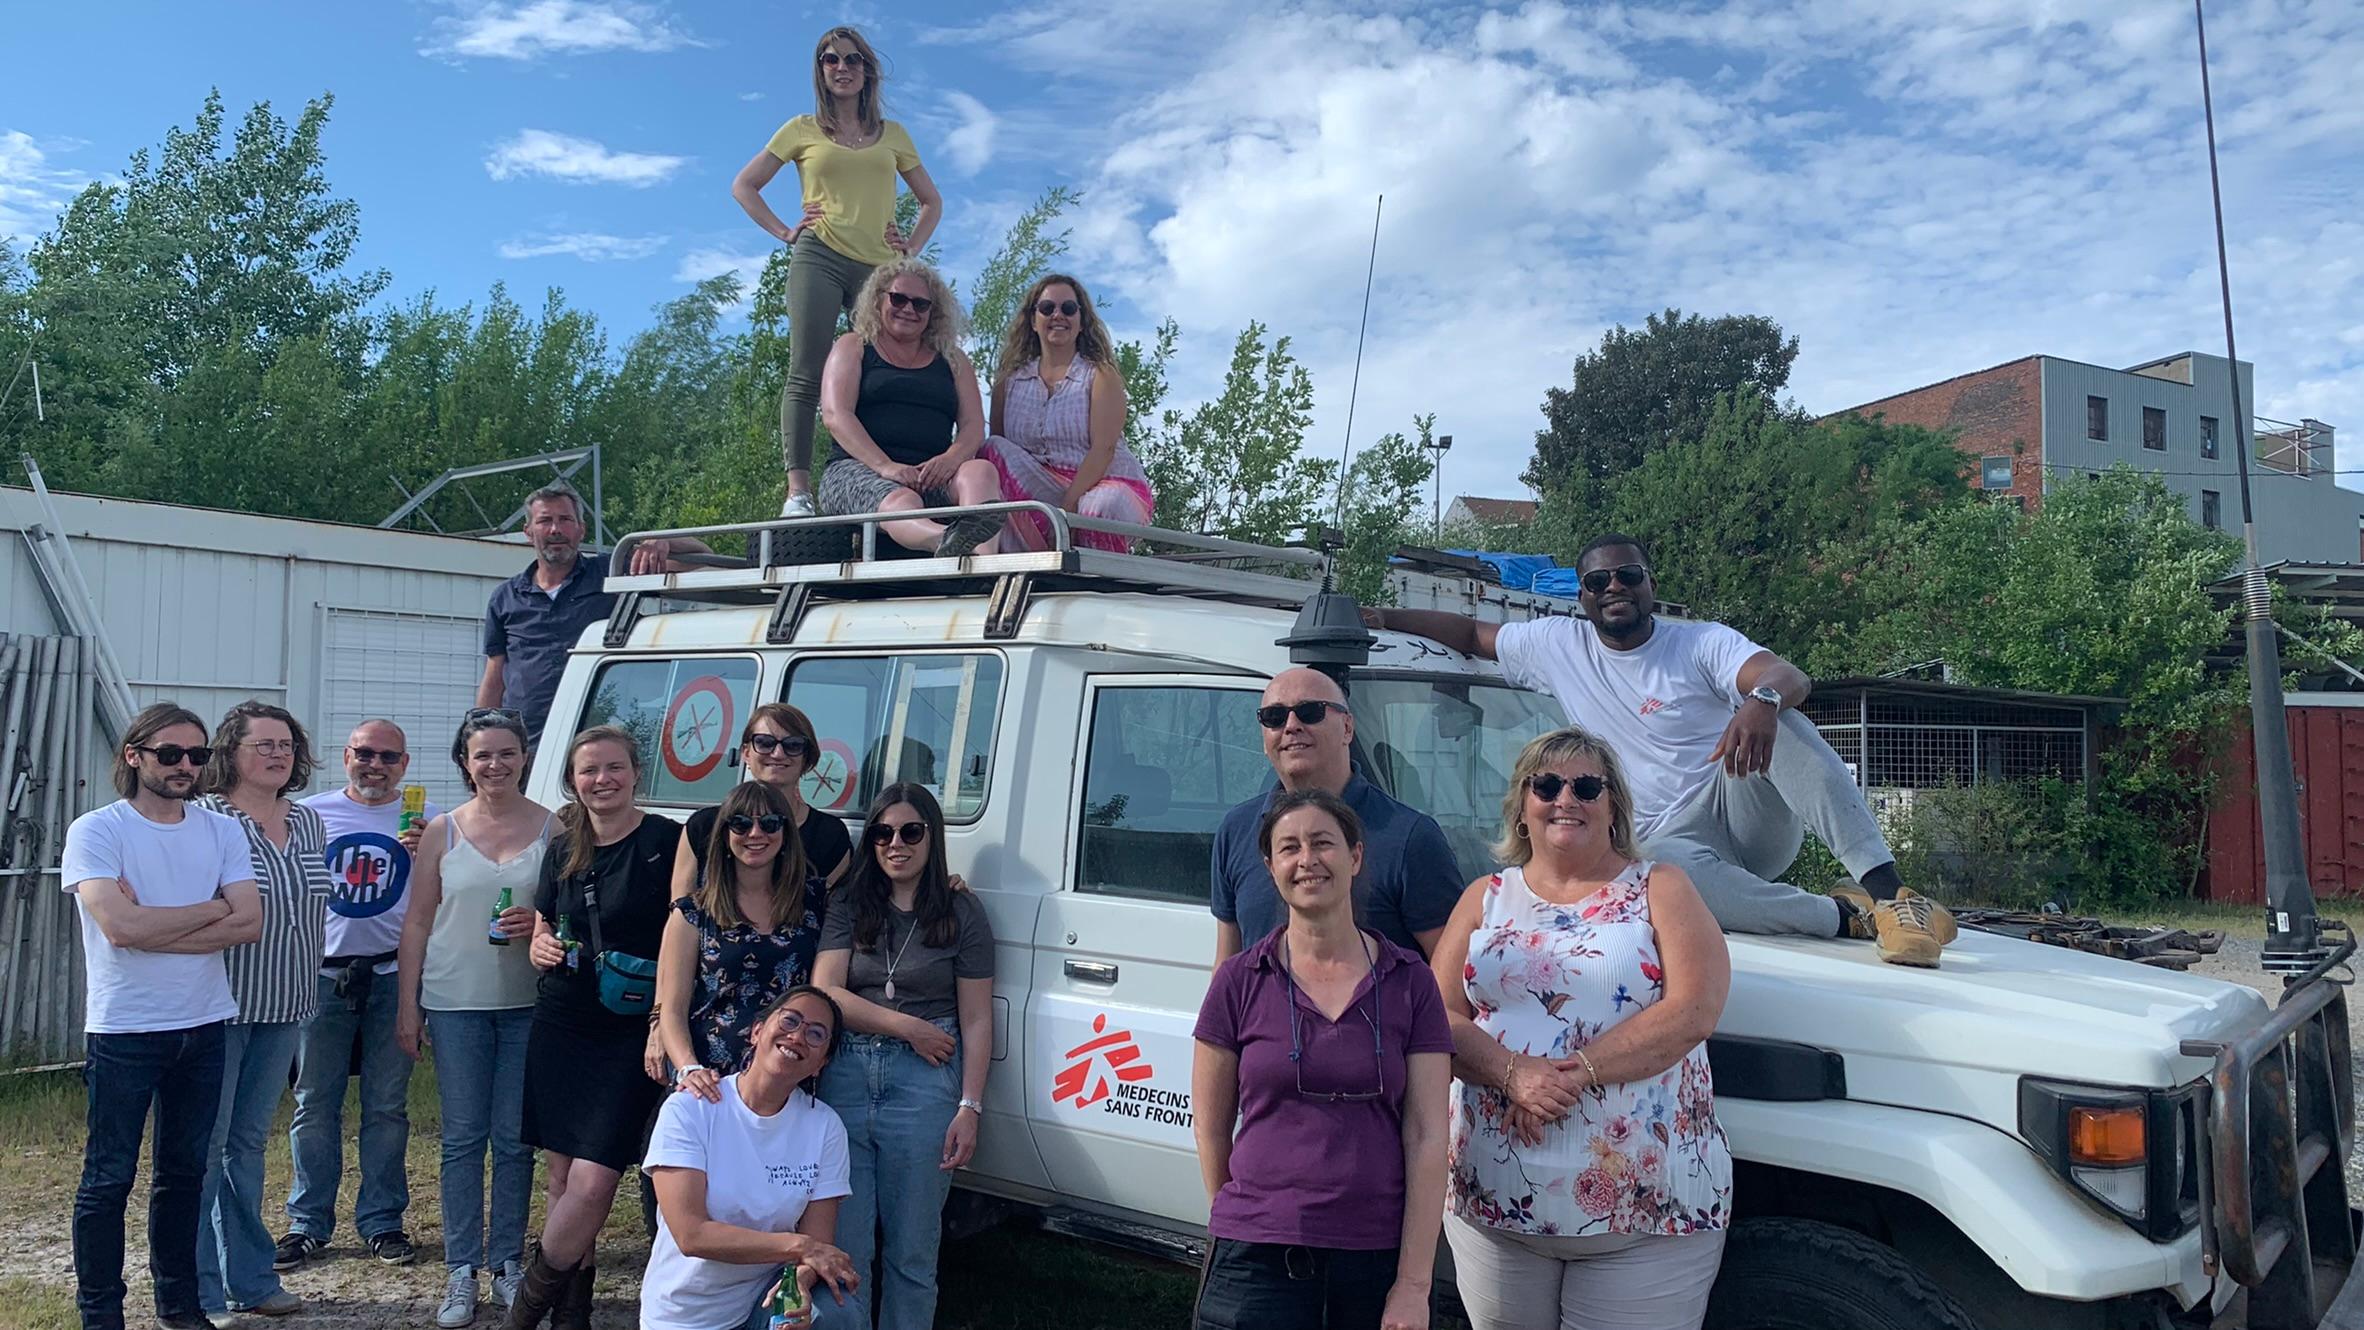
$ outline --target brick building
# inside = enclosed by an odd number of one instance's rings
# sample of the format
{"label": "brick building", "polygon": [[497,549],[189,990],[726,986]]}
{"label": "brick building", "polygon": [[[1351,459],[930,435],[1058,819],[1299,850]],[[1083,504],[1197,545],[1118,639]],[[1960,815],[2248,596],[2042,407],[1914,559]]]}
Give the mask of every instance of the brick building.
{"label": "brick building", "polygon": [[[2239,527],[2239,491],[2231,392],[2224,358],[2189,352],[2119,370],[2045,355],[2030,356],[1855,406],[1845,411],[1951,432],[1973,466],[1972,483],[2034,508],[2054,483],[2121,464],[2159,475],[2170,489],[2184,496],[2194,520],[2219,529]],[[2336,562],[2364,558],[2364,493],[2339,485],[2334,467],[2333,426],[2309,419],[2296,424],[2256,418],[2250,436],[2260,552],[2265,561]],[[2244,403],[2254,402],[2252,365],[2239,365]]]}

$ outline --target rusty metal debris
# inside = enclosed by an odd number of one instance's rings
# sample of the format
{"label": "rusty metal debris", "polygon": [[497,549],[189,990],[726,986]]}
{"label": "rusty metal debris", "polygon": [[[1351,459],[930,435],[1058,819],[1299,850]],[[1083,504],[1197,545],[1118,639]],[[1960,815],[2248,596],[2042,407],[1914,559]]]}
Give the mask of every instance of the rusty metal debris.
{"label": "rusty metal debris", "polygon": [[2222,947],[2223,931],[2110,925],[2099,919],[2056,913],[1977,909],[1954,910],[1953,917],[1960,926],[2175,970],[2185,970]]}

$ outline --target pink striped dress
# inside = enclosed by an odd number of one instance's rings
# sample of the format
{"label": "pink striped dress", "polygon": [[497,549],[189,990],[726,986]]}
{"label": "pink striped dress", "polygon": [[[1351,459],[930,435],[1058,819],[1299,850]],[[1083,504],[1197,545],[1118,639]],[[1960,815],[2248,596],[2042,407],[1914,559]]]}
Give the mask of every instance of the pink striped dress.
{"label": "pink striped dress", "polygon": [[[1045,394],[1038,358],[1015,371],[1004,390],[1003,421],[1007,433],[988,438],[983,451],[1000,473],[1002,498],[1012,501],[1031,499],[1056,503],[1075,477],[1089,453],[1091,396],[1095,364],[1078,356],[1062,379]],[[1140,463],[1120,440],[1103,478],[1075,505],[1079,515],[1147,525],[1154,512],[1154,497]],[[1033,548],[1047,548],[1051,535],[1047,521],[1030,515],[1010,527],[1021,543]],[[1129,546],[1124,536],[1079,530],[1074,537],[1080,546],[1124,552]]]}

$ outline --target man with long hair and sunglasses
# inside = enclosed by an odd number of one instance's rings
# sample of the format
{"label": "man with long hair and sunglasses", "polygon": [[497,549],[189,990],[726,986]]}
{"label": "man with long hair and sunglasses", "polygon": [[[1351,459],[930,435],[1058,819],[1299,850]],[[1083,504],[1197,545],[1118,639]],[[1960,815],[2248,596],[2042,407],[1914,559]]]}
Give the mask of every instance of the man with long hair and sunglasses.
{"label": "man with long hair and sunglasses", "polygon": [[1269,809],[1285,793],[1318,789],[1340,798],[1358,816],[1367,850],[1352,886],[1357,922],[1403,948],[1428,956],[1456,904],[1466,879],[1435,819],[1400,802],[1356,771],[1351,758],[1355,719],[1339,683],[1317,670],[1296,667],[1277,675],[1264,691],[1257,715],[1266,754],[1278,779],[1274,787],[1231,808],[1219,825],[1211,856],[1210,908],[1218,923],[1216,964],[1258,942],[1287,923],[1287,911],[1258,843],[1259,829]]}
{"label": "man with long hair and sunglasses", "polygon": [[[1805,672],[1725,624],[1659,619],[1648,550],[1636,537],[1608,533],[1591,541],[1579,555],[1581,618],[1557,617],[1501,626],[1442,611],[1366,610],[1370,625],[1424,636],[1471,655],[1499,661],[1508,682],[1552,693],[1569,719],[1607,738],[1631,776],[1641,857],[1684,867],[1726,932],[1874,938],[1887,962],[1933,968],[1957,927],[1943,907],[1903,886],[1883,834],[1844,762],[1798,710],[1812,689]],[[1822,897],[1777,880],[1793,864],[1806,830],[1812,830],[1854,877],[1854,884]]]}
{"label": "man with long hair and sunglasses", "polygon": [[217,1118],[225,1059],[225,1023],[239,1016],[222,951],[261,937],[262,907],[244,832],[229,817],[191,804],[212,753],[202,721],[184,708],[160,702],[135,715],[114,758],[113,780],[121,799],[75,818],[65,837],[60,880],[78,901],[86,966],[86,1085],[89,1098],[84,1169],[73,1208],[72,1229],[78,1308],[84,1330],[120,1330],[124,1325],[124,1216],[151,1110],[157,1124],[148,1235],[157,1324],[169,1330],[212,1330],[199,1304],[197,1242],[206,1150]]}

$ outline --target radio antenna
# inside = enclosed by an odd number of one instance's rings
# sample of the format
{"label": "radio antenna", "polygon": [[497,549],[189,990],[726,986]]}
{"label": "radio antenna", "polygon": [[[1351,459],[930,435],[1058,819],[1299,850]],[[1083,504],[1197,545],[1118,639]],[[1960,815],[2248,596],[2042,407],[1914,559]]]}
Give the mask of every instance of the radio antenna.
{"label": "radio antenna", "polygon": [[1346,431],[1336,492],[1334,522],[1342,528],[1344,488],[1352,450],[1352,427],[1359,388],[1359,373],[1367,335],[1368,319],[1384,196],[1382,192],[1377,198],[1366,278],[1366,286],[1346,420]]}

